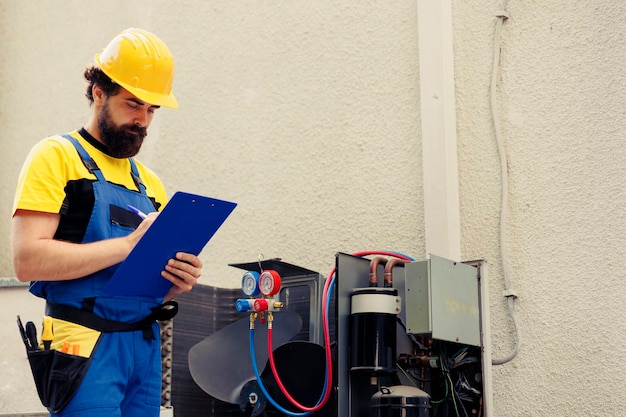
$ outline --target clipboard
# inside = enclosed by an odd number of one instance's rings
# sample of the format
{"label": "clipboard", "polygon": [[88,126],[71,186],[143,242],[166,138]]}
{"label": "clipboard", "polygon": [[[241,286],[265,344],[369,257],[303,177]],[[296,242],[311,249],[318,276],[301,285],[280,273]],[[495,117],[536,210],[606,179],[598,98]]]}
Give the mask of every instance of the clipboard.
{"label": "clipboard", "polygon": [[160,275],[169,259],[174,258],[177,252],[184,252],[198,255],[223,223],[236,207],[236,203],[179,191],[175,193],[152,224],[117,270],[103,289],[104,295],[125,296],[142,296],[160,298],[165,296],[173,284]]}

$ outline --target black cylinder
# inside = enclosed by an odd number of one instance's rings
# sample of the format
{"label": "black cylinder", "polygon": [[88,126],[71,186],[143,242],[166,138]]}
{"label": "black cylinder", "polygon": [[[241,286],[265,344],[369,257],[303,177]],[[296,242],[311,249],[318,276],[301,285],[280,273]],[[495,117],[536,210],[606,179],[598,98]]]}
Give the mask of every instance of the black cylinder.
{"label": "black cylinder", "polygon": [[351,361],[351,372],[356,373],[383,374],[390,374],[395,372],[396,353],[396,322],[400,304],[396,289],[373,287],[354,290],[351,300],[352,304],[350,320],[351,336],[351,349],[350,353]]}

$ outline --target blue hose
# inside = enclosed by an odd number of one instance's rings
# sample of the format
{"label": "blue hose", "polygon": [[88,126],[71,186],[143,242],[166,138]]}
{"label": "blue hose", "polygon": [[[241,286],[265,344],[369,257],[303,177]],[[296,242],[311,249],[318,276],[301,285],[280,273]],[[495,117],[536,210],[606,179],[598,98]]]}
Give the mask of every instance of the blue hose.
{"label": "blue hose", "polygon": [[270,395],[266,389],[262,381],[256,362],[256,358],[254,344],[254,330],[252,327],[249,334],[250,350],[251,360],[254,372],[259,386],[262,392],[273,406],[280,411],[290,416],[298,417],[301,416],[307,416],[311,414],[311,412],[296,413],[291,411],[287,410],[278,404]]}

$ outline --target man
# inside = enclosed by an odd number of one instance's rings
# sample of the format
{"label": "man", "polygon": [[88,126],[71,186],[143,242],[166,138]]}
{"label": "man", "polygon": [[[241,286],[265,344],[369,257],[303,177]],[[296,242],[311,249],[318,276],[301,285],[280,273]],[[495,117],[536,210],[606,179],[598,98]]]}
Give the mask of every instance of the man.
{"label": "man", "polygon": [[[90,363],[84,375],[66,375],[58,379],[83,380],[68,401],[49,398],[44,399],[53,416],[159,416],[161,388],[160,340],[156,321],[159,305],[192,288],[200,277],[202,264],[197,256],[180,252],[163,267],[162,277],[174,284],[163,298],[108,296],[102,290],[120,263],[124,260],[155,219],[158,211],[166,202],[165,188],[156,175],[133,157],[138,153],[156,110],[161,106],[177,108],[177,101],[172,92],[174,65],[172,56],[166,45],[152,33],[131,27],[115,37],[101,53],[95,56],[96,65],[87,68],[84,75],[89,84],[86,95],[92,108],[91,116],[84,127],[68,135],[55,135],[43,140],[32,149],[20,175],[14,204],[11,239],[14,268],[19,281],[30,282],[31,293],[46,299],[46,315],[52,317],[53,331],[51,350],[82,358]],[[55,387],[41,388],[38,384],[39,395],[55,397]],[[148,214],[143,220],[129,206]],[[49,373],[56,375],[64,370],[53,370]]]}

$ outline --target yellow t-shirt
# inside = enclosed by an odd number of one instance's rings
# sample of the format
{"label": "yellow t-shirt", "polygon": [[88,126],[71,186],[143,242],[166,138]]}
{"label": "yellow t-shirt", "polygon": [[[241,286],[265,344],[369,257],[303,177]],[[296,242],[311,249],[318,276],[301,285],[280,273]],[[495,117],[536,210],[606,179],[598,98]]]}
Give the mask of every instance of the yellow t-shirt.
{"label": "yellow t-shirt", "polygon": [[[73,144],[58,134],[44,139],[35,145],[31,150],[20,173],[13,206],[13,214],[19,209],[61,214],[62,218],[56,237],[69,241],[80,242],[89,220],[95,199],[92,184],[98,179],[86,168]],[[91,142],[98,144],[83,128],[82,129],[71,133],[81,144],[99,167],[105,179],[109,182],[137,191],[138,187],[131,174],[131,167],[128,159],[113,158],[100,150],[83,136],[90,137]],[[167,200],[166,190],[157,175],[141,163],[135,159],[139,175],[156,210],[160,210]]]}

